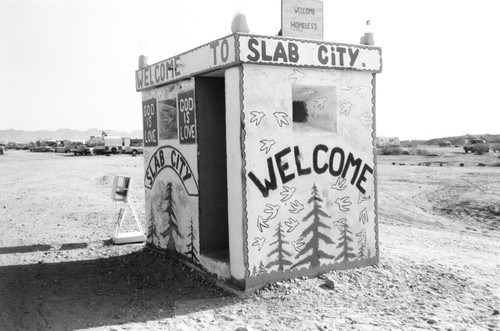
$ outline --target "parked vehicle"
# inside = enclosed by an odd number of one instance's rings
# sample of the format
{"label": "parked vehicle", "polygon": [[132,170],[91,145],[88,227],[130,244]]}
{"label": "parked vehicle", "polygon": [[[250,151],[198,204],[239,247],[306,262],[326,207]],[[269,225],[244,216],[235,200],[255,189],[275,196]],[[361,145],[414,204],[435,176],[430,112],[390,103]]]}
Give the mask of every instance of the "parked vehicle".
{"label": "parked vehicle", "polygon": [[69,149],[68,149],[64,146],[58,146],[55,148],[55,152],[58,153],[69,153]]}
{"label": "parked vehicle", "polygon": [[490,142],[489,145],[490,150],[494,152],[496,152],[494,151],[500,152],[500,142]]}
{"label": "parked vehicle", "polygon": [[86,141],[71,141],[65,145],[65,152],[67,149],[68,153],[72,153],[76,156],[77,155],[92,155],[93,153],[93,148],[89,147],[85,142]]}
{"label": "parked vehicle", "polygon": [[144,150],[142,146],[133,146],[135,147],[130,147],[130,154],[135,155],[139,154],[143,154],[144,152]]}
{"label": "parked vehicle", "polygon": [[[126,153],[134,155],[141,154],[145,151],[144,150],[142,144],[143,140],[141,139],[135,139],[125,138],[123,139],[127,139],[131,142],[128,144],[129,145],[124,147],[125,154]],[[127,141],[125,141],[125,145],[126,145],[127,145]]]}
{"label": "parked vehicle", "polygon": [[400,141],[398,137],[377,137],[375,141],[376,145],[378,148],[385,147],[401,147],[401,145]]}
{"label": "parked vehicle", "polygon": [[74,152],[77,148],[78,145],[82,144],[86,144],[85,140],[64,140],[63,142],[63,146],[59,146],[56,148],[56,152],[69,153],[74,153]]}
{"label": "parked vehicle", "polygon": [[36,152],[55,152],[55,149],[46,145],[42,145],[44,146],[35,146],[29,151]]}
{"label": "parked vehicle", "polygon": [[126,147],[130,145],[130,139],[116,136],[92,136],[88,142],[89,146],[94,147],[94,154],[110,154],[122,153]]}
{"label": "parked vehicle", "polygon": [[500,152],[500,141],[497,141],[493,142],[489,142],[488,145],[490,145],[490,151],[495,152]]}
{"label": "parked vehicle", "polygon": [[16,143],[14,142],[7,142],[5,146],[5,148],[6,150],[11,149],[15,149],[16,145]]}
{"label": "parked vehicle", "polygon": [[73,152],[75,156],[78,155],[93,155],[93,148],[88,146],[85,144],[78,144],[74,150]]}
{"label": "parked vehicle", "polygon": [[464,149],[465,153],[471,152],[476,153],[485,153],[489,152],[489,145],[485,140],[481,139],[467,139],[465,146],[464,144]]}
{"label": "parked vehicle", "polygon": [[36,142],[32,142],[29,144],[30,148],[30,152],[55,152],[55,148],[57,144],[55,140],[37,140]]}

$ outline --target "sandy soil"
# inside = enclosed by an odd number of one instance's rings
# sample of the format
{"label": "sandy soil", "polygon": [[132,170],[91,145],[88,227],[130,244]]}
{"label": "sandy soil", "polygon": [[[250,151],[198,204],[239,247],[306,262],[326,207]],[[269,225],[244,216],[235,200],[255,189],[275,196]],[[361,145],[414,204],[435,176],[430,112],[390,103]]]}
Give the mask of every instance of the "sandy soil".
{"label": "sandy soil", "polygon": [[[139,244],[116,246],[109,243],[120,206],[109,199],[114,174],[130,175],[133,179],[133,201],[144,222],[144,193],[142,187],[143,162],[141,157],[119,156],[78,156],[9,150],[0,160],[0,330],[285,330],[401,330],[424,329],[447,330],[499,330],[500,286],[500,179],[499,154],[481,155],[464,155],[460,149],[435,149],[435,157],[413,156],[379,156],[378,178],[381,263],[376,267],[326,273],[316,278],[290,280],[267,286],[251,294],[239,296],[221,289],[210,279]],[[333,289],[324,285],[331,281],[335,284]]]}

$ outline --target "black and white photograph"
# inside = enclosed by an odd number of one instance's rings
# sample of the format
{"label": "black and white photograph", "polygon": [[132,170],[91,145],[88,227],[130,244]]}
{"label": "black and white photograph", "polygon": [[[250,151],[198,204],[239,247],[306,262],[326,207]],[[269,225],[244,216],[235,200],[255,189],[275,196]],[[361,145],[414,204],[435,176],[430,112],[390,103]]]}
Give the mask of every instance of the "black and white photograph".
{"label": "black and white photograph", "polygon": [[500,78],[497,7],[495,1],[297,0],[0,0],[0,330],[183,330],[245,331],[350,330],[500,330],[500,102],[497,96]]}

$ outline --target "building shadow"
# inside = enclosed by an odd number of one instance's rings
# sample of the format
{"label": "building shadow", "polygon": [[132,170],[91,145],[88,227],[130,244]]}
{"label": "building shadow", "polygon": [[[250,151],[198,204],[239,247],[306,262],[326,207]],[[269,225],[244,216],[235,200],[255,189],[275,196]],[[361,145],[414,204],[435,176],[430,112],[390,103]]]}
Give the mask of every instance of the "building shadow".
{"label": "building shadow", "polygon": [[[0,255],[5,254],[25,253],[29,253],[42,251],[48,251],[52,249],[56,249],[54,246],[46,244],[34,244],[36,245],[20,246],[0,247]],[[66,243],[57,248],[59,251],[78,249],[83,249],[88,247],[88,243]],[[103,241],[103,245],[108,246],[112,244],[111,240],[107,241]]]}
{"label": "building shadow", "polygon": [[59,249],[61,251],[66,250],[79,249],[83,249],[88,247],[88,244],[86,243],[65,243],[67,244],[62,244]]}
{"label": "building shadow", "polygon": [[26,265],[0,266],[0,330],[71,329],[79,329],[98,326],[117,325],[129,323],[142,323],[224,306],[237,299],[234,295],[224,291],[215,285],[214,280],[162,254],[145,249],[127,255],[91,260],[55,263],[41,263]]}
{"label": "building shadow", "polygon": [[39,251],[47,251],[51,249],[52,247],[51,245],[41,244],[34,244],[36,245],[22,246],[21,246],[0,247],[0,255],[3,254],[25,253],[29,253]]}

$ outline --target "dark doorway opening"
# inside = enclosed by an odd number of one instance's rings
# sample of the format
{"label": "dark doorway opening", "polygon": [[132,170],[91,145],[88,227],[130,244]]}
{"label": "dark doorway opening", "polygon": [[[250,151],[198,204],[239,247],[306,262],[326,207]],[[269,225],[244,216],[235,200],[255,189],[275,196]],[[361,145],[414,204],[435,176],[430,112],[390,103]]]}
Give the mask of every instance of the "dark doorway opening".
{"label": "dark doorway opening", "polygon": [[227,189],[227,164],[226,160],[225,83],[224,77],[195,77],[195,84],[198,155],[199,191],[199,218],[200,254],[222,261],[229,262],[229,243]]}

